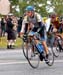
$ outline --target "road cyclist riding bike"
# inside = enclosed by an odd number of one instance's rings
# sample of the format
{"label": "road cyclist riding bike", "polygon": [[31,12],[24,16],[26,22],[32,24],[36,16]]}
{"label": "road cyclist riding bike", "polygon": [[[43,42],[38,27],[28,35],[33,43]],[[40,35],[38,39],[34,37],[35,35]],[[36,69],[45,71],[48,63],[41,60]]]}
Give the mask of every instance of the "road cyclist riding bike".
{"label": "road cyclist riding bike", "polygon": [[[56,37],[59,38],[57,37],[61,38],[62,41],[63,37],[62,39],[63,27],[63,21],[60,21],[59,18],[56,13],[52,13],[50,19],[51,17],[51,31],[54,32]],[[61,52],[62,49],[63,51],[62,45],[59,46]]]}
{"label": "road cyclist riding bike", "polygon": [[[21,33],[20,34],[21,34],[21,37],[23,37],[25,34],[27,34],[27,32],[30,32],[28,33],[29,36],[33,36],[37,31],[39,35],[40,35],[41,45],[37,39],[35,39],[35,43],[38,49],[38,51],[40,53],[40,56],[39,57],[40,57],[40,60],[43,60],[43,58],[42,57],[44,57],[44,55],[43,55],[43,47],[44,47],[45,53],[46,54],[46,57],[45,60],[47,63],[50,62],[48,61],[48,56],[49,54],[48,54],[49,52],[48,52],[48,48],[46,43],[46,31],[45,31],[46,29],[45,29],[45,25],[43,24],[43,22],[42,22],[42,17],[39,14],[34,11],[34,7],[33,6],[28,6],[26,7],[26,15],[23,20],[23,18],[22,29],[21,29]],[[33,38],[32,39],[33,40]],[[42,47],[42,46],[44,46]],[[39,36],[38,36],[39,37]],[[33,50],[33,49],[32,49]]]}
{"label": "road cyclist riding bike", "polygon": [[47,21],[48,24],[50,22],[50,25],[48,31],[47,30],[48,35],[48,39],[46,40],[49,40],[49,46],[50,44],[53,48],[53,50],[55,57],[58,57],[61,50],[62,52],[63,50],[63,46],[62,48],[63,44],[63,40],[62,36],[63,28],[63,22],[61,21],[60,23],[59,17],[55,14],[57,13],[52,13],[49,18],[50,18],[50,20],[49,22]]}

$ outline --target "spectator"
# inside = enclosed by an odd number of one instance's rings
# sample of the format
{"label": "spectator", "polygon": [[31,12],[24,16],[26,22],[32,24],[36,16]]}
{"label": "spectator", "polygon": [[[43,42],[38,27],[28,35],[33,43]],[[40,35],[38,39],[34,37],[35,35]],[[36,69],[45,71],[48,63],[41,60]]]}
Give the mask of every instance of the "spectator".
{"label": "spectator", "polygon": [[4,36],[5,34],[5,22],[3,17],[1,20],[1,36]]}
{"label": "spectator", "polygon": [[20,19],[18,21],[18,25],[17,29],[18,33],[18,37],[20,37],[20,33],[22,25],[22,17],[20,17]]}
{"label": "spectator", "polygon": [[60,27],[59,32],[62,33],[63,33],[63,17],[60,23]]}
{"label": "spectator", "polygon": [[17,30],[17,24],[18,26],[17,22],[17,18],[14,16],[12,16],[12,22],[14,26],[13,27],[13,31],[15,39],[14,37],[12,45],[15,47],[16,38]]}
{"label": "spectator", "polygon": [[12,18],[10,16],[7,20],[7,35],[8,33],[7,38],[8,42],[7,49],[13,49],[14,48],[13,45],[13,40],[15,39],[15,35],[13,29],[14,24],[12,22]]}
{"label": "spectator", "polygon": [[0,22],[0,42],[1,40],[1,20]]}

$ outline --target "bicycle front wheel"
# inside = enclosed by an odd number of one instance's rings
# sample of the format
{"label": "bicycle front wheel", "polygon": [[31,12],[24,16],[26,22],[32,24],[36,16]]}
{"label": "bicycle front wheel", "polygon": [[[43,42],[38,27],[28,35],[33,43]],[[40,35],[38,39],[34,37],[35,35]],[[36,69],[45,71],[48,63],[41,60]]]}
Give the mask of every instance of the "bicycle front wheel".
{"label": "bicycle front wheel", "polygon": [[23,41],[22,46],[23,53],[26,59],[28,59],[28,48],[29,50],[28,46],[29,47],[27,43]]}
{"label": "bicycle front wheel", "polygon": [[[28,53],[28,59],[29,65],[33,68],[37,68],[39,65],[40,60],[39,57],[39,53],[37,51],[36,47],[31,45],[30,43],[29,47],[30,46]],[[34,49],[34,50],[33,51],[33,49]]]}
{"label": "bicycle front wheel", "polygon": [[57,45],[53,47],[53,52],[55,57],[58,57],[60,53],[58,43]]}
{"label": "bicycle front wheel", "polygon": [[54,42],[54,46],[53,48],[54,56],[57,57],[58,57],[62,48],[62,41],[61,37],[57,36],[59,37],[55,38]]}

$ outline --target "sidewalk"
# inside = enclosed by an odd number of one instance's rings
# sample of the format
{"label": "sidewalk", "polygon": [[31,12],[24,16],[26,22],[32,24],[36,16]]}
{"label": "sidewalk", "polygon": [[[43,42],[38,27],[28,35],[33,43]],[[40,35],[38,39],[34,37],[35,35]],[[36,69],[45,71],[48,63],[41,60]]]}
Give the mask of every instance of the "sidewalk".
{"label": "sidewalk", "polygon": [[0,46],[0,52],[2,50],[6,51],[4,50],[10,50],[8,51],[13,50],[22,50],[22,47],[12,49],[2,48]]}

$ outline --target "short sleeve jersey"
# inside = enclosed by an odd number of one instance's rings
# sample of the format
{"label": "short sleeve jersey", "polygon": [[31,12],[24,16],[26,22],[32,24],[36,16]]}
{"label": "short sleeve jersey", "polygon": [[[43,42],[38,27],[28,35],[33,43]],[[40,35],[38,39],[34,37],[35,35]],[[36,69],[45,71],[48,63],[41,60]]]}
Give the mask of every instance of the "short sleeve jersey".
{"label": "short sleeve jersey", "polygon": [[39,13],[34,13],[34,16],[32,17],[25,16],[22,23],[22,27],[21,32],[24,32],[25,28],[25,24],[27,23],[31,23],[34,24],[35,27],[39,27],[38,22],[42,22],[42,18],[41,15],[37,14]]}

